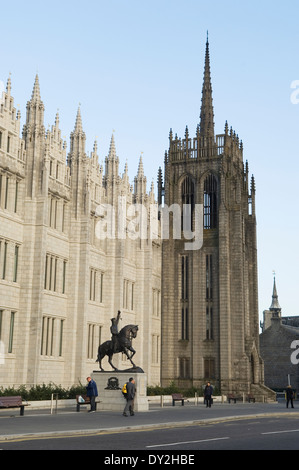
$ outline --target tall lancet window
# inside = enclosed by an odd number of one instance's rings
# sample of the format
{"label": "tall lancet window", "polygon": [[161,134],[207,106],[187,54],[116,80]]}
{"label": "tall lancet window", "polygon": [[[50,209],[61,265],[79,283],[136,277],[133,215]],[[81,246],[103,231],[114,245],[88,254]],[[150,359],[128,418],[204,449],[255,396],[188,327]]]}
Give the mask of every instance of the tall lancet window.
{"label": "tall lancet window", "polygon": [[204,229],[212,229],[217,228],[217,183],[216,179],[213,175],[209,175],[205,180],[204,185]]}
{"label": "tall lancet window", "polygon": [[182,230],[187,231],[189,230],[192,231],[194,230],[194,206],[195,208],[194,199],[194,184],[192,180],[187,175],[182,183],[181,187],[182,209]]}
{"label": "tall lancet window", "polygon": [[181,258],[181,340],[189,340],[189,266],[189,262],[188,255],[183,255]]}

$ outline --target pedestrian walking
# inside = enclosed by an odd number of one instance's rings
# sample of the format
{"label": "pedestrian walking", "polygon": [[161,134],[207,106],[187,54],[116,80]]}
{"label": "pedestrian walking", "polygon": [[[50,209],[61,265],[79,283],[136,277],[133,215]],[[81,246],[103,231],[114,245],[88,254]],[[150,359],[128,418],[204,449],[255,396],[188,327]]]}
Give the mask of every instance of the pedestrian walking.
{"label": "pedestrian walking", "polygon": [[294,408],[293,404],[294,392],[291,386],[292,385],[288,385],[288,386],[286,390],[286,406],[288,409],[289,403],[290,401],[291,403],[291,407]]}
{"label": "pedestrian walking", "polygon": [[128,416],[127,413],[130,412],[130,415],[133,416],[134,414],[134,399],[136,391],[135,384],[135,380],[131,377],[127,383],[126,385],[127,391],[126,400],[126,405],[124,409],[123,416]]}
{"label": "pedestrian walking", "polygon": [[88,384],[86,388],[87,392],[87,397],[91,398],[90,399],[90,403],[91,407],[89,411],[90,412],[95,412],[96,410],[96,405],[95,400],[98,395],[98,392],[96,383],[90,376],[86,379],[88,383]]}
{"label": "pedestrian walking", "polygon": [[213,388],[210,383],[211,382],[208,382],[204,390],[204,396],[206,404],[207,405],[205,406],[210,408],[213,401],[213,397],[212,399],[213,393]]}

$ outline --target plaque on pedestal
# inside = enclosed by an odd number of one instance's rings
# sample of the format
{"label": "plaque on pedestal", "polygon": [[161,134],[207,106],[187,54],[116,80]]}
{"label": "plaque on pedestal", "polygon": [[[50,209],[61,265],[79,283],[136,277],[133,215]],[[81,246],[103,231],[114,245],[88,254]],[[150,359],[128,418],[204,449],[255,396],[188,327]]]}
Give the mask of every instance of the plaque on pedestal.
{"label": "plaque on pedestal", "polygon": [[123,412],[126,404],[126,400],[122,393],[122,388],[124,384],[128,382],[131,377],[134,377],[136,390],[134,401],[134,409],[136,412],[141,411],[148,411],[147,386],[147,376],[139,367],[134,368],[122,371],[93,371],[92,376],[93,380],[96,382],[99,396],[98,398],[99,402],[97,406],[97,410],[110,411],[116,411]]}

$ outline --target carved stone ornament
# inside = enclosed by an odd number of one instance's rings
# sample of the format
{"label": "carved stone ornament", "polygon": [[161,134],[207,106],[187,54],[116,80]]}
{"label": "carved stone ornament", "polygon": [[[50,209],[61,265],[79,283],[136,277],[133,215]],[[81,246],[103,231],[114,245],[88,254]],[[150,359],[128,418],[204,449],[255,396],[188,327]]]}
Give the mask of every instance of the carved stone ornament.
{"label": "carved stone ornament", "polygon": [[106,390],[121,390],[121,388],[119,386],[119,382],[117,377],[110,377],[108,380]]}

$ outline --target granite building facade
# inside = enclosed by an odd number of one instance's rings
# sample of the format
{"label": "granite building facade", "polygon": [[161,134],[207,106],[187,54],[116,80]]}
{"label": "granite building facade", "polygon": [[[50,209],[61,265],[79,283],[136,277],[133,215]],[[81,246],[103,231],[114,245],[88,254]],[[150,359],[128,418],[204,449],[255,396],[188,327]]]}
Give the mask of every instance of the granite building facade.
{"label": "granite building facade", "polygon": [[[122,222],[122,235],[130,224],[126,209],[138,202],[146,212],[154,200],[153,185],[147,193],[142,159],[132,186],[129,181],[127,164],[121,176],[113,134],[108,155],[105,159],[105,168],[99,165],[96,141],[90,156],[85,149],[86,138],[83,128],[80,107],[70,139],[69,153],[61,135],[58,113],[52,127],[46,131],[44,124],[44,105],[41,98],[39,80],[36,76],[31,98],[27,103],[25,123],[20,137],[20,112],[15,109],[10,77],[2,97],[0,112],[0,371],[0,385],[5,386],[54,382],[66,386],[76,384],[98,367],[96,363],[98,345],[111,338],[110,325],[118,310],[122,312],[119,328],[127,324],[138,324],[139,330],[134,345],[138,365],[147,371],[149,384],[158,384],[160,380],[160,350],[161,248],[158,236],[153,240],[130,236],[115,236],[98,225],[105,220],[105,210],[111,207],[113,215],[112,227],[119,228]],[[123,354],[114,356],[114,365],[121,368],[131,366]],[[104,369],[111,370],[110,366],[103,360]]]}

